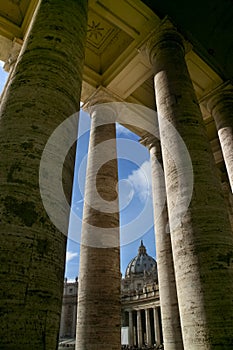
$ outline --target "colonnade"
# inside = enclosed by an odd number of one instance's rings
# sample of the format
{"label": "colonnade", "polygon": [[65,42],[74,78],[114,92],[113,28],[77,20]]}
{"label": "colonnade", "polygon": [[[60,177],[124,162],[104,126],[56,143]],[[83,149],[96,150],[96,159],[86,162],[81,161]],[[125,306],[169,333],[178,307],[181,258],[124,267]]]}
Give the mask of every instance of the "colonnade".
{"label": "colonnade", "polygon": [[162,344],[161,321],[160,315],[160,311],[158,306],[149,307],[144,309],[130,310],[128,312],[129,321],[128,325],[129,329],[129,346],[134,346],[141,347],[145,345],[152,346],[155,344],[158,346]]}
{"label": "colonnade", "polygon": [[[0,347],[6,349],[56,349],[63,287],[63,279],[69,211],[64,203],[56,201],[56,192],[48,191],[48,198],[64,217],[64,233],[59,232],[51,222],[43,206],[40,195],[39,176],[40,161],[46,142],[55,129],[67,118],[79,110],[87,23],[87,1],[42,0],[22,49],[1,104],[0,134],[1,176],[0,206],[2,243],[1,250],[1,280],[4,286],[0,300],[3,317],[1,321]],[[144,48],[153,68],[155,96],[158,115],[158,122],[164,178],[157,178],[158,172],[154,147],[149,146],[152,160],[154,202],[158,198],[157,189],[167,200],[167,207],[162,212],[162,218],[157,218],[156,209],[161,206],[160,199],[155,207],[155,225],[158,229],[156,242],[160,242],[158,250],[158,265],[162,318],[165,350],[184,350],[231,349],[233,341],[233,305],[232,300],[233,278],[233,237],[215,164],[198,103],[186,65],[183,39],[174,27],[165,23],[155,33]],[[88,163],[81,249],[79,297],[77,336],[77,350],[120,349],[120,288],[119,249],[119,213],[116,189],[117,177],[114,114],[111,109],[99,110],[95,105],[92,115],[91,137]],[[229,179],[232,187],[232,89],[211,99],[208,105],[215,119]],[[65,160],[62,176],[64,191],[69,202],[71,197],[74,157],[73,148]],[[54,152],[50,156],[51,161],[60,157],[59,145],[54,145]],[[140,326],[140,313],[137,314],[138,343],[142,341]],[[96,150],[103,141],[110,141],[111,146]],[[144,318],[148,324],[151,319],[147,310]],[[98,169],[100,157],[107,162]],[[53,182],[56,174],[45,174]],[[77,125],[73,125],[73,133],[77,133]],[[183,152],[183,141],[188,153]]]}

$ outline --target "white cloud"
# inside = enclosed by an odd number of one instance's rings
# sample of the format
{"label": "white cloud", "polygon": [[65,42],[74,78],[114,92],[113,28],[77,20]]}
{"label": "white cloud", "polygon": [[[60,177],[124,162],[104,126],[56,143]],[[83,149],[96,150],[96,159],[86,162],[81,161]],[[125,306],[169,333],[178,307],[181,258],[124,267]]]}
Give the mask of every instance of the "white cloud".
{"label": "white cloud", "polygon": [[139,169],[135,170],[128,176],[128,180],[132,183],[135,190],[135,193],[138,195],[141,202],[146,202],[144,201],[150,197],[151,197],[151,168],[150,161],[148,160],[143,163]]}
{"label": "white cloud", "polygon": [[77,252],[73,252],[67,251],[66,254],[66,263],[70,262],[70,261],[78,256],[78,253]]}
{"label": "white cloud", "polygon": [[72,203],[72,211],[73,209],[75,213],[79,213],[83,208],[84,199],[83,198],[79,200]]}
{"label": "white cloud", "polygon": [[4,66],[4,62],[0,60],[0,67],[3,67]]}

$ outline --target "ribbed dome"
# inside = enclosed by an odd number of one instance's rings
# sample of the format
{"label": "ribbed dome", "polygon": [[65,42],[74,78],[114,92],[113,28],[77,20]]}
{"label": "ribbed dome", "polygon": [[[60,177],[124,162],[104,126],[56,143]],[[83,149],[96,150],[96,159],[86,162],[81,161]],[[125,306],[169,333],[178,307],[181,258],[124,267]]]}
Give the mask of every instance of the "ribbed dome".
{"label": "ribbed dome", "polygon": [[143,244],[143,241],[141,241],[141,244],[138,250],[138,255],[131,260],[126,269],[125,276],[125,277],[129,277],[133,275],[145,274],[143,273],[145,272],[149,272],[153,270],[156,270],[157,266],[157,264],[154,258],[153,258],[147,254],[146,248]]}

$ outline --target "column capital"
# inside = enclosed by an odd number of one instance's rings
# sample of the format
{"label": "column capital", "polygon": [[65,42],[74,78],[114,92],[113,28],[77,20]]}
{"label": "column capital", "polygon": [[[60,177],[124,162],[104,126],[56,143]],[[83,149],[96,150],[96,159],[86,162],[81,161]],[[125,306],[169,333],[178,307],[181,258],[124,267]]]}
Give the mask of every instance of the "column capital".
{"label": "column capital", "polygon": [[23,44],[23,41],[19,38],[14,38],[12,42],[12,46],[9,53],[8,57],[3,67],[6,72],[9,72],[14,66],[16,62]]}
{"label": "column capital", "polygon": [[106,120],[106,122],[116,122],[117,114],[117,104],[114,102],[121,102],[122,100],[116,95],[104,87],[103,86],[99,86],[95,92],[88,98],[82,106],[82,109],[86,112],[92,117],[96,116],[98,111],[98,115],[102,115],[102,121]]}
{"label": "column capital", "polygon": [[99,104],[109,103],[114,102],[122,102],[123,100],[118,96],[106,88],[102,86],[99,86],[94,92],[94,93],[90,95],[83,105],[82,108],[84,111],[89,111],[90,108]]}
{"label": "column capital", "polygon": [[153,65],[155,57],[157,54],[158,50],[166,48],[179,47],[184,53],[184,54],[191,50],[192,44],[187,41],[184,38],[178,31],[175,25],[171,21],[167,16],[152,33],[145,43],[141,47],[139,50],[142,54],[144,56],[149,60],[149,62]]}
{"label": "column capital", "polygon": [[217,107],[221,107],[220,108],[222,107],[218,105],[221,103],[224,103],[224,109],[226,108],[226,104],[229,100],[232,106],[233,100],[233,87],[231,83],[227,82],[225,82],[212,91],[206,96],[205,95],[205,100],[207,108],[210,113]]}
{"label": "column capital", "polygon": [[159,139],[155,136],[149,133],[147,133],[143,135],[143,136],[139,141],[143,146],[147,147],[150,152],[154,152],[153,153],[161,165],[162,163],[162,159],[161,144],[160,139]]}
{"label": "column capital", "polygon": [[160,141],[157,137],[153,135],[148,132],[143,135],[139,141],[139,143],[146,147],[150,150],[151,148],[156,147],[156,148],[160,145]]}

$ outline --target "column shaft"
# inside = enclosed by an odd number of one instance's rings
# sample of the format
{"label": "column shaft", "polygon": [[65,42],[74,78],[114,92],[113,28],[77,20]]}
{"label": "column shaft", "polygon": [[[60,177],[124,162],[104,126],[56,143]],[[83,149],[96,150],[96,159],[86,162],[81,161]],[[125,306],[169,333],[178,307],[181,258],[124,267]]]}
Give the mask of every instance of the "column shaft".
{"label": "column shaft", "polygon": [[142,347],[143,343],[142,345],[142,325],[141,314],[141,310],[137,310],[137,333],[138,347]]}
{"label": "column shaft", "polygon": [[230,222],[232,230],[233,233],[233,193],[231,191],[230,184],[227,182],[222,182],[221,184],[223,195],[225,200],[225,204],[228,212]]}
{"label": "column shaft", "polygon": [[121,343],[121,319],[120,286],[121,279],[120,268],[119,245],[119,212],[117,188],[118,178],[116,146],[116,134],[115,123],[105,124],[112,117],[111,110],[95,106],[92,116],[86,182],[82,234],[82,243],[80,249],[80,261],[78,303],[77,333],[76,350],[94,350],[98,349],[105,350],[119,350]]}
{"label": "column shaft", "polygon": [[133,312],[131,309],[129,312],[129,346],[133,346],[134,344],[134,336],[133,321]]}
{"label": "column shaft", "polygon": [[[169,218],[178,298],[184,346],[184,350],[231,349],[233,341],[233,310],[232,297],[233,275],[232,255],[233,249],[233,238],[226,210],[224,203],[213,157],[207,137],[202,117],[185,61],[182,39],[174,29],[161,29],[157,34],[151,53],[151,61],[153,65],[155,74],[154,83],[160,130],[168,204]],[[180,140],[180,135],[185,143],[192,162],[192,170],[188,164],[184,149]],[[194,185],[190,204],[185,203],[192,184],[190,180],[194,174]]]}
{"label": "column shaft", "polygon": [[149,309],[145,309],[146,326],[146,337],[147,345],[150,346],[152,345],[151,340],[151,331],[150,316]]}
{"label": "column shaft", "polygon": [[219,91],[212,96],[209,100],[207,104],[208,108],[212,114],[216,124],[217,130],[222,152],[226,167],[232,192],[233,192],[233,131],[233,120],[232,116],[233,104],[233,89],[225,90]]}
{"label": "column shaft", "polygon": [[150,150],[152,178],[152,191],[154,207],[154,225],[155,229],[156,251],[158,273],[159,291],[162,323],[164,346],[165,350],[183,350],[183,345],[180,322],[180,318],[178,304],[173,260],[172,253],[170,232],[167,208],[165,183],[162,158],[160,141],[153,137],[149,136],[142,139],[141,143],[147,146]]}
{"label": "column shaft", "polygon": [[153,310],[154,324],[155,338],[156,344],[157,346],[161,345],[161,341],[160,328],[159,320],[158,307],[154,307]]}
{"label": "column shaft", "polygon": [[[1,259],[0,270],[2,287],[0,299],[1,307],[0,349],[32,350],[53,349],[57,347],[62,296],[66,245],[66,237],[68,229],[69,210],[64,203],[57,202],[53,204],[62,216],[64,222],[65,234],[58,231],[50,220],[44,208],[41,197],[39,183],[39,170],[42,153],[48,139],[57,127],[67,118],[79,110],[87,20],[87,1],[41,0],[33,22],[1,102],[0,133],[0,153],[1,157],[0,182]],[[73,148],[63,166],[64,193],[70,202],[72,188],[75,153]],[[61,136],[60,144],[54,144],[54,152],[50,157],[60,162],[60,154],[63,150],[59,148],[64,141]],[[57,198],[57,192],[51,193],[51,188],[46,188],[49,197]],[[77,120],[73,128],[72,138],[77,136]],[[57,175],[48,173],[46,178],[52,178]]]}

